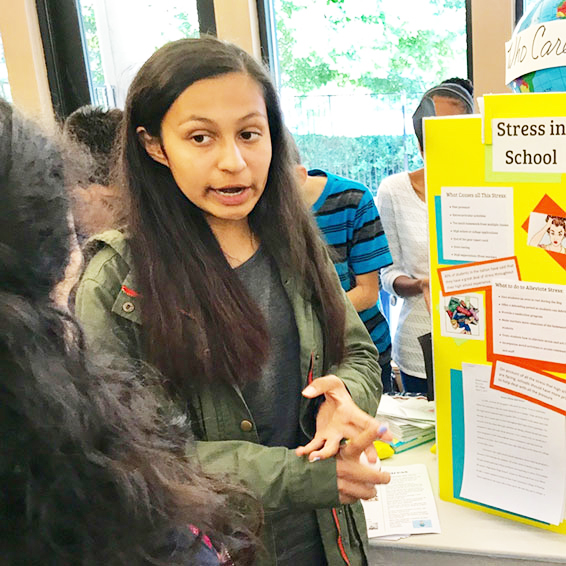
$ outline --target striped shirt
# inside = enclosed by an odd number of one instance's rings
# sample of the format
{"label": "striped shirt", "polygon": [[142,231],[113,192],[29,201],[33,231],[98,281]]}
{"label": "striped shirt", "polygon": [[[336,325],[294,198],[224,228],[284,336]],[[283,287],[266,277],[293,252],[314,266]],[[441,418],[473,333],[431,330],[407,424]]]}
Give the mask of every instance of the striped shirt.
{"label": "striped shirt", "polygon": [[[327,176],[327,181],[323,191],[312,207],[317,223],[327,242],[334,252],[333,260],[343,289],[347,292],[356,286],[356,276],[377,271],[392,264],[392,260],[387,241],[373,197],[367,187],[360,183],[316,169],[308,172],[309,176]],[[377,303],[372,307],[358,312],[380,354],[380,363],[383,366],[391,360],[391,339],[388,325]]]}

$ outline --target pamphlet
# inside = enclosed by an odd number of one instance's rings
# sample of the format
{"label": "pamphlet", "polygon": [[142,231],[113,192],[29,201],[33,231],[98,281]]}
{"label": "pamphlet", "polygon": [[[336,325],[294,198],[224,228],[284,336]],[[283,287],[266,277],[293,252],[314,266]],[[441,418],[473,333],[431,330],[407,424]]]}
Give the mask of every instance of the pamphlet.
{"label": "pamphlet", "polygon": [[362,501],[366,517],[369,537],[405,537],[413,534],[440,533],[440,526],[435,501],[426,467],[423,463],[405,466],[382,467],[383,471],[388,471],[391,475],[391,480],[389,484],[377,485],[377,496],[367,501]]}

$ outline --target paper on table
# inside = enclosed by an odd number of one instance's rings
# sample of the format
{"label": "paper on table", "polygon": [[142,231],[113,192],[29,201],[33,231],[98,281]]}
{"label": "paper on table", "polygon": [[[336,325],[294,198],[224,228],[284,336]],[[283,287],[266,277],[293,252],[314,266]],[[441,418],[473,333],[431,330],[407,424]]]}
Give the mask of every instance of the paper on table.
{"label": "paper on table", "polygon": [[413,534],[440,533],[440,525],[433,495],[425,464],[415,464],[406,466],[386,467],[382,468],[391,474],[391,480],[389,484],[375,486],[377,490],[377,496],[370,500],[362,502],[364,508],[369,538],[380,537],[407,536]]}
{"label": "paper on table", "polygon": [[564,475],[566,467],[566,417],[530,402],[489,388],[491,366],[462,363],[465,427],[465,453],[461,497],[510,512],[551,524],[559,524],[562,518],[565,489]]}
{"label": "paper on table", "polygon": [[431,423],[435,423],[435,406],[434,401],[428,401],[424,398],[410,397],[395,397],[388,395],[382,395],[378,409],[377,414],[382,416],[395,417],[410,420],[423,421]]}

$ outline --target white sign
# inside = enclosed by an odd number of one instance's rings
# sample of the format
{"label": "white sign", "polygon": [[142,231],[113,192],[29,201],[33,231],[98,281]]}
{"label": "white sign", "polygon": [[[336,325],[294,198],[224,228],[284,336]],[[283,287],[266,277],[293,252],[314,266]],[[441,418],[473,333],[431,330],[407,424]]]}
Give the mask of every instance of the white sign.
{"label": "white sign", "polygon": [[517,264],[514,258],[506,258],[501,260],[467,264],[461,267],[457,267],[443,270],[439,272],[442,283],[444,294],[455,293],[459,291],[491,286],[492,280],[498,278],[502,278],[514,280],[519,280],[519,274],[517,268]]}
{"label": "white sign", "polygon": [[493,350],[496,355],[518,357],[561,364],[566,364],[566,286],[541,283],[523,282],[504,280],[494,280],[492,287],[492,306]]}
{"label": "white sign", "polygon": [[536,372],[522,367],[506,363],[498,360],[496,362],[493,382],[494,386],[502,388],[511,393],[518,393],[548,406],[553,407],[562,414],[566,414],[566,381]]}
{"label": "white sign", "polygon": [[492,120],[493,171],[502,172],[566,173],[566,117],[539,117],[537,118],[498,118]]}
{"label": "white sign", "polygon": [[540,407],[534,403],[489,388],[492,367],[463,363],[462,367],[465,426],[465,448],[464,467],[460,497],[555,525],[561,523],[565,489],[564,472],[566,461],[565,417],[556,412]]}
{"label": "white sign", "polygon": [[506,71],[505,80],[508,85],[513,80],[526,74],[538,70],[555,67],[566,66],[566,20],[555,20],[534,25],[515,35],[506,44]]}
{"label": "white sign", "polygon": [[513,187],[441,187],[441,209],[444,256],[448,260],[477,261],[514,256],[513,199]]}

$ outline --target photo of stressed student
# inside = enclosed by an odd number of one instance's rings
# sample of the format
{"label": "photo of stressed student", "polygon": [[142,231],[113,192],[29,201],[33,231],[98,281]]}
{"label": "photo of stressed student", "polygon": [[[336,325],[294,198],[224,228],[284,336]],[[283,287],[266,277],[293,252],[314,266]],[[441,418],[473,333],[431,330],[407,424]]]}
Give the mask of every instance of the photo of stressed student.
{"label": "photo of stressed student", "polygon": [[565,240],[566,236],[566,218],[558,216],[549,215],[545,215],[537,213],[531,213],[529,228],[531,228],[531,224],[534,226],[540,226],[543,221],[544,223],[541,228],[531,235],[531,229],[529,229],[529,246],[539,247],[547,251],[562,254],[566,254]]}
{"label": "photo of stressed student", "polygon": [[121,185],[131,202],[127,232],[109,231],[92,241],[91,258],[77,292],[76,309],[90,346],[113,357],[115,364],[130,359],[148,361],[162,373],[162,397],[188,415],[197,440],[194,453],[205,473],[226,475],[249,489],[262,503],[265,519],[257,565],[327,564],[331,566],[367,563],[367,532],[360,499],[375,496],[375,484],[389,482],[389,475],[359,461],[364,452],[371,463],[377,461],[373,442],[380,434],[375,415],[381,391],[378,352],[357,313],[344,295],[323,241],[300,194],[278,97],[268,72],[254,58],[237,46],[210,37],[180,40],[164,45],[145,62],[129,88],[121,134]]}

